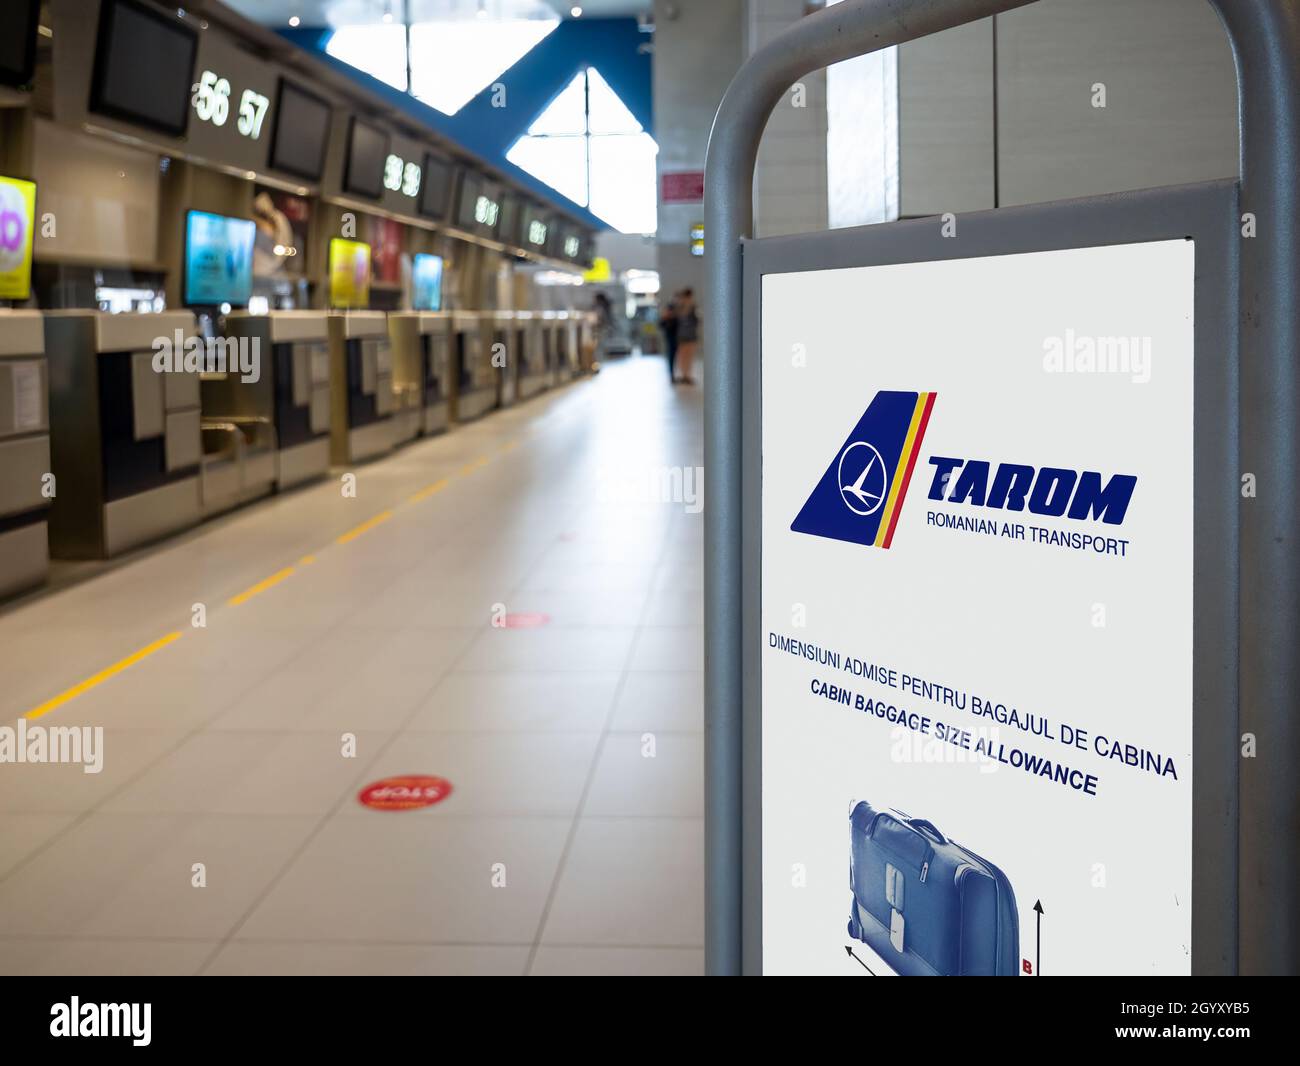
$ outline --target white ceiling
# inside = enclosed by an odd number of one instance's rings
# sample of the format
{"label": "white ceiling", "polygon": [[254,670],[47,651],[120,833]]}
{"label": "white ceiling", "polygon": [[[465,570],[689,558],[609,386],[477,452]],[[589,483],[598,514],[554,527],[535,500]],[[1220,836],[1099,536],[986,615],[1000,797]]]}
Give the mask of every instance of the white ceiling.
{"label": "white ceiling", "polygon": [[[439,21],[476,18],[482,8],[488,18],[519,18],[570,17],[570,9],[576,3],[583,7],[583,17],[606,17],[633,16],[652,11],[652,0],[408,0],[412,22]],[[388,10],[400,22],[404,9],[403,0],[223,0],[231,7],[249,19],[276,28],[287,26],[289,18],[296,15],[308,26],[328,25],[333,26],[379,23]]]}

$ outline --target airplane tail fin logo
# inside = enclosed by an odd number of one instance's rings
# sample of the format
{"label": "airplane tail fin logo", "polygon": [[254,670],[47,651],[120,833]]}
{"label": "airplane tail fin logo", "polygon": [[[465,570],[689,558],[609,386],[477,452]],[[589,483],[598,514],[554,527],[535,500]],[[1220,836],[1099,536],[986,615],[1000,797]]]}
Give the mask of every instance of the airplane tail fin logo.
{"label": "airplane tail fin logo", "polygon": [[936,393],[879,391],[826,470],[791,526],[793,532],[889,549],[934,403]]}

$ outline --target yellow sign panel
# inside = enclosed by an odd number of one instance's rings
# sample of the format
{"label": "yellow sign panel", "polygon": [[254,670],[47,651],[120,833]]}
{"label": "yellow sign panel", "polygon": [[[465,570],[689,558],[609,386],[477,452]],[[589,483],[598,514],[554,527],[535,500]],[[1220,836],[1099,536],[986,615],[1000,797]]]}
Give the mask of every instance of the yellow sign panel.
{"label": "yellow sign panel", "polygon": [[590,269],[584,271],[583,276],[584,281],[590,283],[602,283],[612,281],[612,271],[610,261],[605,257],[595,257]]}
{"label": "yellow sign panel", "polygon": [[36,187],[33,182],[10,178],[0,177],[0,299],[25,300],[30,296]]}
{"label": "yellow sign panel", "polygon": [[371,249],[369,244],[338,238],[332,238],[329,249],[329,264],[330,306],[336,308],[368,308],[370,298],[371,262]]}

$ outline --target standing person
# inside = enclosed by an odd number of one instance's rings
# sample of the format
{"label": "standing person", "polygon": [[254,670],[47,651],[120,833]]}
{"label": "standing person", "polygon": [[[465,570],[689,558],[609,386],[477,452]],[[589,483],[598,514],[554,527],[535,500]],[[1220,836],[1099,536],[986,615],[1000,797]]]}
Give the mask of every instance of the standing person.
{"label": "standing person", "polygon": [[677,337],[681,367],[680,381],[685,384],[696,384],[692,375],[695,356],[698,345],[699,317],[692,290],[687,288],[680,291],[677,304]]}
{"label": "standing person", "polygon": [[670,380],[674,384],[678,382],[675,366],[678,344],[678,323],[676,315],[676,293],[661,307],[659,322],[665,341],[668,369]]}

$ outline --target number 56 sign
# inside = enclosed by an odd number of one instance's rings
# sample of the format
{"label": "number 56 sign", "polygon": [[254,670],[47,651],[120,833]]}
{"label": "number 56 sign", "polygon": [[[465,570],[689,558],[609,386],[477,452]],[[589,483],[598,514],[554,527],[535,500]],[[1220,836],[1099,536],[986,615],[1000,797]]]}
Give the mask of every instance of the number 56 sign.
{"label": "number 56 sign", "polygon": [[[230,115],[232,87],[229,79],[212,70],[203,70],[198,83],[193,86],[191,102],[197,117],[201,120],[219,128],[224,127]],[[268,97],[248,87],[240,95],[236,128],[242,136],[255,140],[259,138],[269,106]]]}

